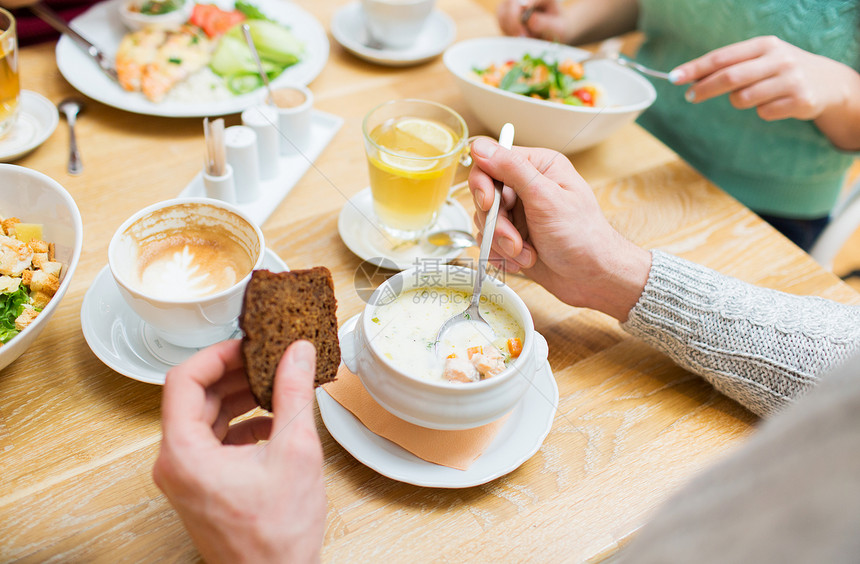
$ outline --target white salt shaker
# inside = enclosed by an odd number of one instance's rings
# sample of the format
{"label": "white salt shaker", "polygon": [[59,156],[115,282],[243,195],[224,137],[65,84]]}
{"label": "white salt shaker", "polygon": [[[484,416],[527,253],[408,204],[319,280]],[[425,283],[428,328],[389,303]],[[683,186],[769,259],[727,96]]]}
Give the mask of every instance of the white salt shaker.
{"label": "white salt shaker", "polygon": [[261,104],[247,109],[241,113],[242,124],[254,130],[257,135],[257,148],[260,178],[262,180],[269,180],[278,176],[279,170],[280,137],[278,131],[278,117],[276,109],[272,106]]}
{"label": "white salt shaker", "polygon": [[247,203],[256,200],[260,194],[260,178],[257,145],[257,136],[254,130],[246,126],[239,125],[226,128],[224,135],[224,140],[227,163],[232,167],[236,194],[236,202],[241,203]]}

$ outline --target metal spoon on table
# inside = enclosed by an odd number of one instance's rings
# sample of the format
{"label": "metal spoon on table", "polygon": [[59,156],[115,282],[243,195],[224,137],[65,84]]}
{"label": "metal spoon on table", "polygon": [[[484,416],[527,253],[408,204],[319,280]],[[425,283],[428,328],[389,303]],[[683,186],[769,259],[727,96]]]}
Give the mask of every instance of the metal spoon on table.
{"label": "metal spoon on table", "polygon": [[[482,287],[486,272],[488,259],[499,211],[503,186],[501,182],[495,181],[494,199],[485,221],[479,256],[478,270],[469,306],[466,310],[448,319],[441,327],[437,333],[435,343],[435,350],[438,354],[439,344],[444,333],[451,329],[455,325],[463,322],[484,323],[492,335],[493,330],[482,316],[479,310],[479,305]],[[502,128],[499,139],[499,145],[507,149],[511,148],[514,135],[514,126],[507,122]]]}
{"label": "metal spoon on table", "polygon": [[58,104],[58,109],[65,117],[67,121],[69,129],[69,153],[67,169],[69,173],[76,175],[81,173],[83,169],[81,157],[76,142],[75,129],[76,119],[78,115],[84,108],[84,103],[80,100],[73,98],[66,98]]}

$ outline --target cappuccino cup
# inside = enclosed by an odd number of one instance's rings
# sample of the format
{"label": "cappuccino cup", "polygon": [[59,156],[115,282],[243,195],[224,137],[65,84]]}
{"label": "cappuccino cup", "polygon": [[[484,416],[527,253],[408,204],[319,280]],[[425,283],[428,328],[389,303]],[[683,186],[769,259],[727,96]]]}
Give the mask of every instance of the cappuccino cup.
{"label": "cappuccino cup", "polygon": [[395,49],[406,49],[414,43],[424,28],[427,20],[435,6],[435,0],[362,0],[362,7],[367,31],[372,39],[388,48]]}
{"label": "cappuccino cup", "polygon": [[117,229],[109,244],[109,269],[125,301],[135,312],[160,338],[176,346],[198,348],[207,346],[231,337],[237,329],[237,319],[241,311],[244,291],[253,270],[260,268],[264,258],[265,244],[262,231],[249,217],[236,207],[225,202],[204,198],[171,199],[146,207],[130,217]]}

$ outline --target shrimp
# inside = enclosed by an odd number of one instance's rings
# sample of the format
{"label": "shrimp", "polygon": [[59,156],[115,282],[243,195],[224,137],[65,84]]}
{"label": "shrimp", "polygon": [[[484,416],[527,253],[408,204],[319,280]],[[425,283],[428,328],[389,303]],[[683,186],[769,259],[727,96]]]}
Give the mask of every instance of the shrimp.
{"label": "shrimp", "polygon": [[154,59],[144,67],[141,83],[141,90],[148,99],[157,103],[163,99],[171,88],[208,64],[211,56],[211,41],[201,33],[197,33],[189,26],[184,26],[176,31],[168,32],[166,40],[159,48]]}
{"label": "shrimp", "polygon": [[126,91],[140,91],[144,69],[155,59],[159,46],[165,42],[166,33],[162,30],[147,28],[125,35],[121,41],[116,56],[116,65],[119,83]]}

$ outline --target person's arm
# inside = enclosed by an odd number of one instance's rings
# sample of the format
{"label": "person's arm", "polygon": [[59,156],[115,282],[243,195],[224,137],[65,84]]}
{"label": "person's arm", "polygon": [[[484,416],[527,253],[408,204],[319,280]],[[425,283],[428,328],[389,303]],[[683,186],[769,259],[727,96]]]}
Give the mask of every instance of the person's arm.
{"label": "person's arm", "polygon": [[605,219],[588,184],[579,176],[567,158],[551,150],[518,148],[505,150],[489,139],[477,139],[472,146],[474,165],[469,180],[477,211],[475,219],[480,231],[492,200],[493,177],[511,187],[504,193],[491,254],[494,263],[507,270],[521,270],[569,305],[595,309],[616,317],[627,331],[641,338],[676,361],[682,367],[706,378],[718,389],[761,416],[772,413],[813,386],[821,374],[860,349],[860,306],[849,306],[814,297],[800,297],[754,286],[658,251],[649,253],[623,238]]}
{"label": "person's arm", "polygon": [[199,352],[167,373],[162,402],[162,440],[152,477],[178,513],[195,544],[207,562],[318,562],[323,535],[326,506],[322,466],[322,449],[313,418],[315,355],[314,346],[304,340],[291,344],[278,366],[273,393],[274,417],[258,416],[230,425],[233,419],[257,406],[245,375],[238,340],[219,343]]}
{"label": "person's arm", "polygon": [[718,96],[727,95],[733,106],[741,110],[755,108],[761,118],[768,121],[790,119],[812,121],[837,148],[848,151],[860,151],[860,74],[850,67],[834,60],[808,52],[772,36],[754,38],[717,49],[674,69],[669,75],[675,84],[692,84],[685,95],[690,102],[700,103]]}
{"label": "person's arm", "polygon": [[647,284],[623,328],[669,356],[679,365],[705,378],[718,390],[762,416],[775,414],[815,386],[823,373],[840,364],[860,349],[860,307],[844,305],[817,297],[793,295],[752,285],[674,256],[655,250]]}
{"label": "person's arm", "polygon": [[[562,3],[558,0],[505,0],[498,6],[497,15],[500,27],[506,35],[533,37],[575,45],[597,41],[632,31],[636,28],[638,13],[638,0],[578,0],[574,2]],[[530,10],[527,21],[523,21],[523,14]]]}

